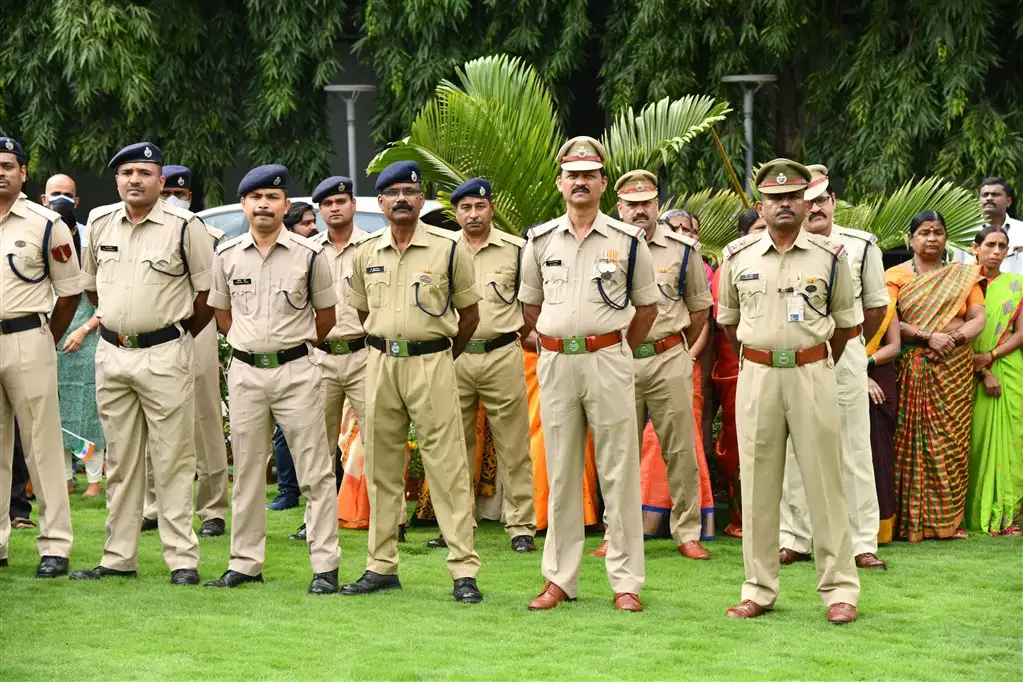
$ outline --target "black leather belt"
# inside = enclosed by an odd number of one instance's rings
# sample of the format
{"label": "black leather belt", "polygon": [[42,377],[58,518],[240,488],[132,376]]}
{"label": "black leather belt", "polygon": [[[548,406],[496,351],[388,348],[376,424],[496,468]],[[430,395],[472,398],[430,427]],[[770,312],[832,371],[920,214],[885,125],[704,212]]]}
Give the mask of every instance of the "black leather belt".
{"label": "black leather belt", "polygon": [[337,340],[325,341],[317,345],[318,349],[332,355],[345,355],[354,353],[365,348],[367,344],[365,336],[360,338],[349,340]]}
{"label": "black leather belt", "polygon": [[470,340],[466,346],[465,353],[470,354],[483,354],[488,353],[511,344],[518,340],[518,332],[508,332],[492,339],[486,340]]}
{"label": "black leather belt", "polygon": [[11,334],[38,328],[42,327],[42,321],[40,315],[35,313],[0,321],[0,334]]}
{"label": "black leather belt", "polygon": [[367,335],[368,345],[383,353],[392,357],[408,357],[429,354],[443,351],[451,348],[451,340],[446,338],[428,341],[419,341],[384,339]]}
{"label": "black leather belt", "polygon": [[124,348],[145,349],[175,340],[181,337],[181,333],[177,326],[173,325],[155,331],[132,335],[121,335],[107,328],[101,324],[99,328],[101,338],[110,343]]}
{"label": "black leather belt", "polygon": [[274,368],[291,361],[308,355],[309,351],[307,344],[303,344],[282,351],[261,353],[251,353],[235,349],[232,352],[233,357],[238,359],[243,362],[257,368]]}

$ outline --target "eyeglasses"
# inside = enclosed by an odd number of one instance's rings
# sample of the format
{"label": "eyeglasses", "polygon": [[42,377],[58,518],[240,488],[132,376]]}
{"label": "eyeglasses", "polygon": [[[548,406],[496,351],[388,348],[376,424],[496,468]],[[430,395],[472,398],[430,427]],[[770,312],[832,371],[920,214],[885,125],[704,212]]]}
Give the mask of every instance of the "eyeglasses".
{"label": "eyeglasses", "polygon": [[826,207],[831,200],[830,194],[825,193],[810,201],[816,206],[819,207]]}
{"label": "eyeglasses", "polygon": [[382,196],[389,199],[394,199],[403,196],[412,199],[420,197],[423,193],[421,189],[415,188],[401,188],[403,189],[388,188],[381,192]]}

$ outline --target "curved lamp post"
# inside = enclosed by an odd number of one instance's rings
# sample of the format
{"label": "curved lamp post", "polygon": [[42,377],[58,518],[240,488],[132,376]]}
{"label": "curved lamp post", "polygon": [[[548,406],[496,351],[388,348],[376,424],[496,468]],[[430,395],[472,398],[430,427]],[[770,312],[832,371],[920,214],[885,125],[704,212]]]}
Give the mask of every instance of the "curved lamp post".
{"label": "curved lamp post", "polygon": [[763,85],[777,81],[777,77],[769,74],[745,74],[725,76],[721,80],[725,83],[738,83],[742,88],[743,93],[744,127],[746,142],[745,190],[747,195],[753,197],[751,190],[753,155],[753,125],[754,95]]}
{"label": "curved lamp post", "polygon": [[355,101],[362,92],[371,92],[375,90],[375,86],[369,85],[327,85],[323,89],[329,93],[337,92],[344,98],[346,106],[348,154],[348,173],[353,185],[353,195],[357,193],[358,175],[356,157],[356,132],[355,128],[356,118]]}

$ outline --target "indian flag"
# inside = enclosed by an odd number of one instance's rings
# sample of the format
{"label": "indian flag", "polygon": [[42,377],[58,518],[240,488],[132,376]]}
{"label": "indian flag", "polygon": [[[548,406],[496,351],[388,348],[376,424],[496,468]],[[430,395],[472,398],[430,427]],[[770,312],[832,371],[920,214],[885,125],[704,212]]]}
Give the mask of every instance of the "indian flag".
{"label": "indian flag", "polygon": [[72,453],[75,458],[87,462],[91,458],[95,451],[95,443],[92,442],[74,433],[62,428],[63,432],[81,442],[80,448]]}

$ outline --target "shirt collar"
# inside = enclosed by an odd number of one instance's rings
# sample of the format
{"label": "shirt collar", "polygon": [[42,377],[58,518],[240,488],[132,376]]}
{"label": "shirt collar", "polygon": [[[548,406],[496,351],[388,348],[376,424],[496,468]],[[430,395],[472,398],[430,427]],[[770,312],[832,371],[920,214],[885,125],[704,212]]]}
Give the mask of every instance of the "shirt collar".
{"label": "shirt collar", "polygon": [[[590,232],[586,236],[593,232],[597,232],[603,237],[607,237],[610,229],[607,223],[608,216],[599,210],[593,222]],[[566,212],[560,219],[559,225],[556,229],[557,232],[572,232],[572,224]]]}
{"label": "shirt collar", "polygon": [[[422,221],[418,221],[410,242],[408,246],[428,246],[428,237],[426,227]],[[397,249],[392,240],[392,229],[389,225],[383,229],[383,235],[379,238],[375,249],[378,251],[391,247]]]}
{"label": "shirt collar", "polygon": [[[773,248],[777,251],[769,233],[765,232],[757,247],[759,250],[759,255],[765,255],[769,250]],[[803,249],[811,249],[811,243],[808,238],[808,234],[804,229],[800,228],[793,246]]]}
{"label": "shirt collar", "polygon": [[27,195],[21,192],[11,206],[9,213],[24,219],[28,215],[28,210],[24,205],[24,203],[27,199]]}
{"label": "shirt collar", "polygon": [[[286,228],[282,226],[275,241],[275,246],[279,245],[289,249],[294,241],[292,233]],[[241,236],[239,244],[243,250],[251,246],[254,247],[256,246],[250,229]]]}
{"label": "shirt collar", "polygon": [[666,233],[670,231],[670,227],[661,223],[657,223],[652,237],[649,241],[648,244],[664,247],[668,247]]}
{"label": "shirt collar", "polygon": [[330,248],[336,255],[340,255],[343,251],[356,246],[361,239],[369,233],[354,225],[347,244],[343,250],[338,250],[329,239],[329,230],[322,233],[318,234],[314,240],[321,244],[325,249]]}
{"label": "shirt collar", "polygon": [[[496,229],[492,226],[488,233],[486,241],[483,244],[480,249],[481,251],[488,246],[494,245],[495,246],[503,246],[503,241],[496,235]],[[466,241],[467,245],[468,243],[464,230],[457,233],[457,240]]]}
{"label": "shirt collar", "polygon": [[[136,224],[141,225],[149,221],[161,224],[165,224],[164,200],[160,198],[153,207],[144,219]],[[121,220],[127,220],[131,222],[127,215],[126,204],[122,201],[119,210]]]}

